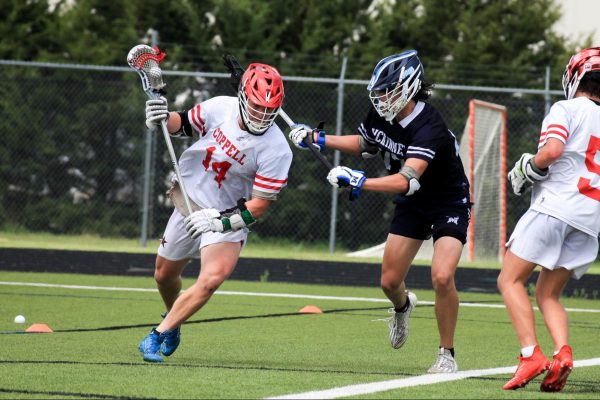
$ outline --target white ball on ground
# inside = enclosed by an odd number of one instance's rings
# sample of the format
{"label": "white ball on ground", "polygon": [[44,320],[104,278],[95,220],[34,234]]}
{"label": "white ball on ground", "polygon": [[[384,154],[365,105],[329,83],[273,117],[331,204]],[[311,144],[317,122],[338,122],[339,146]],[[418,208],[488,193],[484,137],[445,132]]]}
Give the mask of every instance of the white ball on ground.
{"label": "white ball on ground", "polygon": [[18,315],[14,318],[14,322],[20,324],[22,324],[26,322],[26,320],[24,316],[22,315]]}

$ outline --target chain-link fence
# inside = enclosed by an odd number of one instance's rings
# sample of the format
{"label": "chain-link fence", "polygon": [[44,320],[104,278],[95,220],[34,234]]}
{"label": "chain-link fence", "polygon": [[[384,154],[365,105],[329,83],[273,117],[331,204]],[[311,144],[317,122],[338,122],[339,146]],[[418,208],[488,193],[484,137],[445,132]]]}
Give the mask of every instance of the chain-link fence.
{"label": "chain-link fence", "polygon": [[[147,131],[144,122],[145,97],[137,74],[127,68],[33,63],[1,61],[0,120],[2,135],[0,178],[0,228],[74,234],[91,233],[106,236],[139,237],[142,243],[161,236],[172,209],[165,196],[172,167],[161,133]],[[390,195],[364,192],[358,201],[349,202],[343,194],[338,195],[325,180],[328,171],[308,152],[294,150],[294,161],[291,168],[288,186],[263,219],[252,229],[259,237],[295,241],[329,243],[330,249],[339,246],[349,249],[365,248],[384,241],[393,208]],[[534,152],[542,120],[550,103],[560,98],[560,91],[437,85],[430,102],[439,109],[450,127],[460,139],[468,113],[468,101],[474,98],[504,105],[508,111],[508,166],[524,151]],[[370,107],[365,81],[292,77],[285,76],[286,96],[284,109],[294,120],[314,126],[323,120],[328,134],[353,134]],[[217,95],[235,95],[226,74],[163,71],[171,110],[184,110],[201,101]],[[363,170],[371,177],[386,174],[380,159],[365,160],[341,154],[339,163]],[[507,227],[509,233],[528,204],[527,196],[519,197],[509,194],[507,200]],[[176,155],[192,143],[189,139],[173,139]],[[279,119],[280,128],[287,133],[288,127]],[[334,162],[334,154],[326,155]]]}

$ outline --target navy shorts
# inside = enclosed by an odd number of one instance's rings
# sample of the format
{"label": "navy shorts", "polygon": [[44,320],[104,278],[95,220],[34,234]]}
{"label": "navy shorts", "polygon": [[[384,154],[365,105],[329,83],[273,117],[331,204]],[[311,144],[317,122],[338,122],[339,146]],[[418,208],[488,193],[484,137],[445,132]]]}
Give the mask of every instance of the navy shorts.
{"label": "navy shorts", "polygon": [[396,206],[393,219],[390,225],[389,233],[420,240],[427,240],[433,236],[434,242],[441,237],[448,236],[453,237],[459,240],[464,244],[466,243],[467,231],[470,219],[470,205],[447,205],[424,207],[419,207],[401,204]]}

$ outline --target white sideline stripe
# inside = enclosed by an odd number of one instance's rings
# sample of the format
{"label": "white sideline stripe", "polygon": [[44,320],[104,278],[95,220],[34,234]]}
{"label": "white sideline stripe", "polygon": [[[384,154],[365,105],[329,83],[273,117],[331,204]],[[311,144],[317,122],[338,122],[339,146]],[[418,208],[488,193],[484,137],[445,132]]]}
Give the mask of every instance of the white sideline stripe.
{"label": "white sideline stripe", "polygon": [[[467,378],[514,373],[516,366],[463,371],[455,373],[429,374],[406,378],[361,384],[351,385],[330,389],[317,391],[313,391],[266,398],[267,399],[333,399],[342,397],[373,394],[373,393],[409,387],[434,384],[465,379]],[[578,367],[595,366],[600,365],[600,358],[594,358],[592,359],[574,361],[574,367]]]}
{"label": "white sideline stripe", "polygon": [[[389,304],[389,300],[378,298],[352,297],[344,297],[302,294],[270,293],[249,292],[227,291],[218,291],[214,294],[262,297],[295,298],[300,299],[329,300],[380,303],[385,303]],[[13,286],[25,286],[36,287],[59,288],[85,290],[123,291],[137,292],[157,292],[157,289],[101,286],[72,285],[26,282],[20,282],[0,281],[0,285]],[[506,308],[503,304],[465,303],[460,302],[460,307],[491,308]],[[591,309],[565,308],[566,311],[573,312],[600,313],[600,309]],[[433,301],[423,301],[419,300],[417,304],[428,305],[434,305]]]}

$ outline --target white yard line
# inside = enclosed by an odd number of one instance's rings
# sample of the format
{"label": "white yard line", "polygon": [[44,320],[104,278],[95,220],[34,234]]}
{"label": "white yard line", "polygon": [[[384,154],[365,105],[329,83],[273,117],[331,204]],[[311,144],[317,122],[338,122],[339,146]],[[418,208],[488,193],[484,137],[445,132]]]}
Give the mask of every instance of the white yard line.
{"label": "white yard line", "polygon": [[[381,298],[351,297],[344,297],[301,294],[275,293],[249,292],[227,291],[217,291],[216,294],[225,295],[264,297],[293,298],[302,299],[321,300],[384,303],[389,304],[389,300]],[[21,286],[85,290],[121,291],[138,292],[157,292],[157,289],[141,288],[116,287],[112,286],[95,286],[73,285],[26,282],[8,282],[0,281],[0,285],[13,286]],[[464,303],[460,302],[460,307],[493,308],[505,308],[504,304],[470,303]],[[600,313],[600,309],[565,308],[569,312]],[[419,300],[418,304],[427,305],[433,305],[433,301],[423,301]]]}
{"label": "white yard line", "polygon": [[[413,377],[345,386],[325,390],[305,392],[273,397],[269,397],[266,399],[333,399],[343,397],[362,395],[367,395],[379,392],[402,388],[420,386],[460,380],[469,378],[494,375],[509,374],[514,373],[516,366],[463,371],[455,373],[435,374],[422,375]],[[574,367],[578,367],[595,366],[600,365],[600,358],[574,361]]]}

